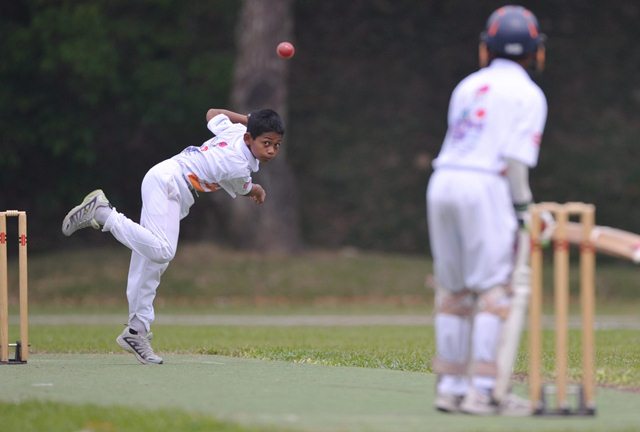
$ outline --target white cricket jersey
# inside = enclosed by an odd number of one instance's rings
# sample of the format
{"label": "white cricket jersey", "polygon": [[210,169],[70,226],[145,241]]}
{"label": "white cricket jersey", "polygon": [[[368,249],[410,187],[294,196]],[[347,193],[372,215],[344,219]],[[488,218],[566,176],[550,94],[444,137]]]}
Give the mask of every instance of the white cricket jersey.
{"label": "white cricket jersey", "polygon": [[251,173],[259,171],[259,162],[253,155],[244,141],[246,126],[236,123],[232,123],[226,115],[220,113],[208,122],[207,127],[215,136],[203,143],[200,147],[190,146],[172,158],[181,164],[185,178],[196,191],[203,192],[215,192],[221,188],[234,198],[238,195],[245,195],[251,191],[252,185]]}
{"label": "white cricket jersey", "polygon": [[452,95],[449,107],[448,120],[448,128],[441,151],[433,163],[434,168],[449,168],[479,170],[499,174],[505,171],[507,158],[519,161],[533,168],[537,163],[540,143],[547,115],[547,103],[544,94],[520,65],[512,61],[498,58],[493,60],[489,66],[470,75],[459,83]]}

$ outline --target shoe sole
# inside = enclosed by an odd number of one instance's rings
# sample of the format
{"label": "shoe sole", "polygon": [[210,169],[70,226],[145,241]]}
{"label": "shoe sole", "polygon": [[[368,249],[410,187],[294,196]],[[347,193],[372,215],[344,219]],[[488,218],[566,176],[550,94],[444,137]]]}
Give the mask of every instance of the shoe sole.
{"label": "shoe sole", "polygon": [[468,415],[477,416],[492,416],[499,415],[499,413],[497,410],[487,411],[476,411],[468,409],[460,409],[460,413]]}
{"label": "shoe sole", "polygon": [[452,414],[459,412],[459,410],[458,408],[454,409],[452,409],[449,407],[439,406],[435,406],[436,410],[443,413]]}
{"label": "shoe sole", "polygon": [[148,361],[139,355],[136,350],[131,347],[124,339],[121,334],[119,335],[116,340],[117,344],[123,349],[128,352],[133,354],[140,363],[145,365],[150,364],[161,364],[164,362],[162,361],[158,363]]}
{"label": "shoe sole", "polygon": [[436,398],[438,399],[434,405],[435,409],[440,412],[452,414],[460,412],[460,405],[462,401],[462,397],[458,397],[453,401],[451,401],[446,399],[442,400],[438,400],[441,398],[439,397]]}
{"label": "shoe sole", "polygon": [[499,414],[497,406],[490,406],[484,407],[486,406],[479,407],[469,406],[462,403],[460,407],[459,406],[459,411],[464,414],[476,416],[493,416]]}
{"label": "shoe sole", "polygon": [[88,205],[93,201],[100,195],[105,195],[101,189],[98,189],[91,192],[85,197],[81,203],[70,210],[67,214],[63,220],[62,231],[65,236],[70,236],[79,229],[70,232],[65,231],[64,227],[71,224],[70,217]]}

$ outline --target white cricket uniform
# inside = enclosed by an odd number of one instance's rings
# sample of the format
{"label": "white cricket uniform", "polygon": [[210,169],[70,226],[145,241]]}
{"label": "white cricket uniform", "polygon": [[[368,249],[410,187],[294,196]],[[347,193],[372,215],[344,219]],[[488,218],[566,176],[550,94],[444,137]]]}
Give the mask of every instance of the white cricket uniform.
{"label": "white cricket uniform", "polygon": [[[513,268],[517,221],[506,176],[507,159],[516,160],[531,168],[537,164],[540,141],[546,120],[547,104],[543,93],[519,64],[506,59],[494,59],[489,66],[466,77],[454,90],[449,106],[448,129],[441,151],[433,163],[434,171],[427,187],[427,215],[436,287],[449,293],[474,292],[480,294],[494,287],[508,284]],[[466,365],[471,361],[471,371],[478,365],[495,365],[498,344],[503,322],[500,317],[487,311],[479,311],[472,317],[437,310],[435,318],[436,359],[444,365]],[[465,374],[442,374],[438,384],[438,393],[465,395],[470,385],[482,391],[491,391],[496,382],[494,376],[479,372],[469,377]]]}
{"label": "white cricket uniform", "polygon": [[129,322],[136,318],[142,322],[148,332],[155,317],[153,303],[161,277],[175,255],[179,236],[180,221],[187,216],[198,192],[214,192],[223,188],[232,197],[248,194],[252,188],[251,173],[259,170],[259,162],[244,143],[245,125],[232,123],[227,116],[220,114],[210,120],[207,126],[215,136],[198,147],[190,146],[181,153],[154,166],[146,173],[141,186],[142,208],[139,225],[114,209],[103,227],[103,231],[109,231],[119,241],[132,250],[127,287],[127,296],[129,304]]}
{"label": "white cricket uniform", "polygon": [[537,163],[540,142],[546,119],[547,106],[544,94],[520,65],[506,59],[494,59],[489,66],[472,74],[460,82],[452,94],[448,117],[448,129],[441,151],[433,163],[435,171],[430,179],[427,192],[427,214],[436,281],[440,287],[456,293],[464,289],[480,291],[508,282],[513,266],[513,247],[517,226],[517,222],[505,173],[507,159],[514,159],[534,168]]}

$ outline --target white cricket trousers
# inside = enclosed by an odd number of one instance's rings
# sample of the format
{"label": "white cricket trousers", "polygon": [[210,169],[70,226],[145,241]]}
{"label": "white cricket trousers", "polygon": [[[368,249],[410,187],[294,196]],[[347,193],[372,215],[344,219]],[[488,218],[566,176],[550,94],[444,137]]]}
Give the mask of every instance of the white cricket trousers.
{"label": "white cricket trousers", "polygon": [[459,169],[438,169],[432,174],[427,190],[427,215],[432,257],[434,261],[434,273],[438,286],[455,293],[466,289],[479,292],[508,283],[513,269],[514,255],[514,244],[517,227],[517,222],[506,178],[495,174]]}
{"label": "white cricket trousers", "polygon": [[142,208],[139,225],[114,209],[103,227],[103,231],[108,231],[120,242],[132,250],[127,287],[127,295],[129,307],[129,324],[136,318],[143,323],[148,332],[155,318],[153,303],[162,275],[175,255],[179,236],[180,220],[187,216],[194,202],[194,198],[183,177],[181,165],[176,161],[168,159],[152,167],[145,176],[141,186]]}
{"label": "white cricket trousers", "polygon": [[[479,171],[456,169],[438,169],[432,174],[427,191],[427,216],[436,283],[438,288],[454,294],[466,290],[480,294],[496,286],[508,284],[513,267],[515,234],[517,223],[506,178],[497,175]],[[436,350],[437,357],[449,363],[464,364],[468,361],[483,363],[495,363],[502,324],[501,317],[481,311],[472,317],[437,311],[435,318]],[[466,375],[454,375],[444,374],[439,381],[437,391],[443,394],[465,395],[470,385],[483,391],[489,391],[496,384],[493,376],[473,375],[471,383]]]}

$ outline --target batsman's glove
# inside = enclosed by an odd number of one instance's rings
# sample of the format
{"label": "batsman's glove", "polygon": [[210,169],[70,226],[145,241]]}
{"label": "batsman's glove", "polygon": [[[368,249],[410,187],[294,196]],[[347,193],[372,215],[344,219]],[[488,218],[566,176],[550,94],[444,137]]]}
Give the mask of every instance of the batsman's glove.
{"label": "batsman's glove", "polygon": [[[555,220],[551,212],[545,210],[540,213],[541,223],[541,227],[540,240],[542,244],[546,246],[551,241],[555,227]],[[530,203],[523,203],[519,204],[514,204],[514,206],[520,229],[524,229],[530,232],[531,220],[531,216],[529,210]]]}

